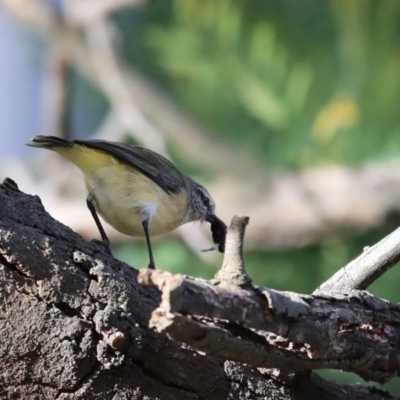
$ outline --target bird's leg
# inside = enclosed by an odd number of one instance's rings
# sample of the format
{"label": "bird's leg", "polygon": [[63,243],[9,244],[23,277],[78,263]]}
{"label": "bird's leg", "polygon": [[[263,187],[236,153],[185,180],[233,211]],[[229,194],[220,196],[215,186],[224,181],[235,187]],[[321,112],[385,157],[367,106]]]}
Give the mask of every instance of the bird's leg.
{"label": "bird's leg", "polygon": [[147,244],[149,255],[149,263],[148,268],[153,269],[155,269],[155,264],[153,256],[152,250],[149,233],[149,219],[145,217],[142,221],[142,225],[144,230]]}
{"label": "bird's leg", "polygon": [[87,206],[91,213],[99,231],[103,242],[109,250],[110,252],[110,243],[98,216],[95,207],[95,199],[90,195],[89,194],[86,200]]}

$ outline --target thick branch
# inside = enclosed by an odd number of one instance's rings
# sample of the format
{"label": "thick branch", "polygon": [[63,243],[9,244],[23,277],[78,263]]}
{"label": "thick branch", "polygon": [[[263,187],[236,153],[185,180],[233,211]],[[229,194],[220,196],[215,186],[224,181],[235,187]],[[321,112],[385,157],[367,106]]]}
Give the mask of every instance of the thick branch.
{"label": "thick branch", "polygon": [[150,399],[180,400],[209,398],[224,400],[229,397],[230,387],[229,380],[218,361],[208,357],[200,357],[194,352],[148,329],[148,321],[160,295],[157,290],[140,286],[137,282],[137,271],[109,256],[101,245],[94,242],[86,243],[74,232],[53,220],[45,211],[38,198],[20,193],[13,181],[7,180],[0,188],[0,330],[2,337],[0,344],[0,398],[86,399],[84,400],[146,397]]}
{"label": "thick branch", "polygon": [[[207,350],[207,354],[223,357],[258,367],[279,368],[294,371],[321,368],[339,369],[357,373],[365,379],[384,382],[396,376],[400,366],[400,306],[377,298],[365,292],[353,292],[345,294],[322,294],[318,296],[300,295],[288,292],[280,292],[265,288],[258,288],[254,291],[244,290],[232,285],[212,285],[208,282],[180,277],[157,271],[142,270],[139,275],[139,280],[144,283],[156,285],[162,292],[162,302],[160,308],[153,314],[151,322],[160,332],[167,331],[174,339],[181,340],[201,351]],[[185,316],[212,318],[213,323],[189,321]],[[230,321],[233,325],[216,328],[214,319]],[[246,329],[237,330],[237,323]]]}
{"label": "thick branch", "polygon": [[[95,242],[87,243],[68,228],[54,221],[45,211],[38,198],[20,193],[13,181],[7,180],[0,188],[0,329],[2,336],[0,343],[0,382],[1,394],[12,398],[81,399],[85,400],[145,397],[149,399],[175,400],[186,399],[240,400],[273,398],[279,400],[323,398],[327,400],[364,399],[382,399],[391,397],[375,389],[330,383],[316,376],[305,374],[287,388],[267,374],[249,366],[198,354],[193,350],[148,329],[148,323],[151,313],[159,302],[159,291],[138,285],[136,271],[106,254],[102,246]],[[276,349],[277,354],[291,351],[282,346]],[[241,342],[230,326],[229,330],[236,341]],[[216,326],[220,330],[227,330],[226,326]],[[249,336],[243,336],[244,341],[249,341]],[[246,327],[241,333],[250,332]],[[238,287],[233,286],[235,290],[244,291]]]}
{"label": "thick branch", "polygon": [[274,368],[278,367],[290,371],[295,370],[299,363],[295,352],[266,343],[258,343],[256,334],[251,337],[250,332],[247,333],[248,338],[246,338],[246,330],[240,331],[244,337],[237,336],[228,330],[215,325],[198,322],[192,318],[188,318],[178,314],[171,313],[167,315],[159,311],[153,313],[150,326],[156,327],[160,332],[164,332],[174,339],[188,344],[192,347],[207,354],[234,361],[238,361],[255,367]]}

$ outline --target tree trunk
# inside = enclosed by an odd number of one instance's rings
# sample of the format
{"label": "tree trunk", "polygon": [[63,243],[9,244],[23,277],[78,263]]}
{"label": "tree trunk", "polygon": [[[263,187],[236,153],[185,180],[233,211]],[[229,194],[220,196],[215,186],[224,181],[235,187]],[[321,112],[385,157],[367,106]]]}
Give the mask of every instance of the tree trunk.
{"label": "tree trunk", "polygon": [[146,399],[175,400],[202,399],[206,400],[249,399],[390,399],[389,395],[376,389],[353,385],[338,385],[327,381],[308,371],[296,375],[294,379],[277,379],[271,372],[218,357],[206,355],[149,328],[149,321],[153,312],[160,304],[161,297],[157,287],[139,285],[137,270],[113,258],[98,241],[84,242],[80,236],[51,218],[44,209],[39,198],[21,193],[13,181],[6,179],[0,189],[0,399]]}

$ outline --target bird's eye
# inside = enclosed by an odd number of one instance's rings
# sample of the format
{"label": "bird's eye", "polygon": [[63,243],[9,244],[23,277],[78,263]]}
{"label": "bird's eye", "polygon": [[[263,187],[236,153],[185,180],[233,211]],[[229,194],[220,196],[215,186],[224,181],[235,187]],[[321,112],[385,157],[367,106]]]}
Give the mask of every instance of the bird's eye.
{"label": "bird's eye", "polygon": [[207,208],[210,204],[210,199],[208,197],[204,197],[203,199],[203,203]]}

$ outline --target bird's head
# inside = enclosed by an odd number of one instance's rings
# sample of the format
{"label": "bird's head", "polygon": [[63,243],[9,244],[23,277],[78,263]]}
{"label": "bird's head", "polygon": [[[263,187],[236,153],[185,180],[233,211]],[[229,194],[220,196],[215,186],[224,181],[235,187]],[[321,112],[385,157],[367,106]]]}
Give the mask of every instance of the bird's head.
{"label": "bird's head", "polygon": [[218,245],[218,249],[220,252],[224,252],[225,246],[225,240],[227,228],[224,222],[215,215],[215,203],[208,191],[201,185],[191,180],[190,181],[190,203],[188,213],[190,221],[200,220],[202,222],[206,221],[210,223],[214,243]]}

